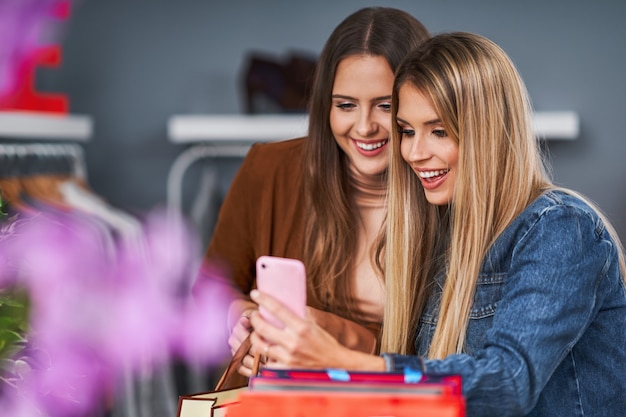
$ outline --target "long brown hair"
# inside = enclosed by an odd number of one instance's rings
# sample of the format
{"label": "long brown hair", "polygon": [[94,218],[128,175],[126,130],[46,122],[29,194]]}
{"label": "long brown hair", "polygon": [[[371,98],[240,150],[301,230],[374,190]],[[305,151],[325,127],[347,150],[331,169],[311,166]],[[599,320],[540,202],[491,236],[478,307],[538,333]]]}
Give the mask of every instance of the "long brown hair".
{"label": "long brown hair", "polygon": [[354,314],[354,304],[348,276],[352,268],[356,245],[357,216],[349,185],[349,175],[344,155],[334,139],[329,122],[332,99],[332,92],[337,66],[345,58],[356,55],[383,56],[394,72],[408,52],[430,36],[427,29],[411,15],[398,9],[382,7],[371,7],[362,9],[344,19],[331,34],[322,51],[316,70],[309,107],[309,135],[306,141],[304,175],[309,207],[306,229],[306,238],[304,259],[307,268],[309,297],[312,304],[320,306],[330,311],[358,321]]}

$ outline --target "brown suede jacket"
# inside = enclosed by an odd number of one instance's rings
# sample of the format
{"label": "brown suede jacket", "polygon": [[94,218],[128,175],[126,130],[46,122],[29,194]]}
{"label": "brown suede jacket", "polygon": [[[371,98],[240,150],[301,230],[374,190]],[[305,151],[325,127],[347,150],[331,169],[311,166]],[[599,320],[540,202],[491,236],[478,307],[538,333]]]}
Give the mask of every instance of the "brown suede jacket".
{"label": "brown suede jacket", "polygon": [[[281,142],[259,143],[252,146],[233,181],[222,205],[210,244],[204,258],[209,262],[218,262],[226,268],[226,275],[231,280],[228,284],[233,286],[245,296],[256,286],[255,262],[259,256],[266,255],[302,259],[306,215],[303,178],[305,137]],[[309,305],[315,309],[313,316],[316,322],[332,334],[345,346],[367,352],[375,352],[378,326],[364,327],[328,312],[320,311],[320,306]]]}

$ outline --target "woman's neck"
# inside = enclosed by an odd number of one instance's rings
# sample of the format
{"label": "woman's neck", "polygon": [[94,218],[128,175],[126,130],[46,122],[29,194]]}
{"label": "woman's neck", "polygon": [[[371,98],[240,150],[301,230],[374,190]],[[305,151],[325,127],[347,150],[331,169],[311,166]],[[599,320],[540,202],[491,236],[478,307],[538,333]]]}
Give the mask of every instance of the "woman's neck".
{"label": "woman's neck", "polygon": [[351,168],[350,171],[350,184],[353,192],[354,200],[358,207],[367,208],[381,208],[384,204],[384,199],[386,191],[386,183],[384,174],[370,175],[364,175]]}

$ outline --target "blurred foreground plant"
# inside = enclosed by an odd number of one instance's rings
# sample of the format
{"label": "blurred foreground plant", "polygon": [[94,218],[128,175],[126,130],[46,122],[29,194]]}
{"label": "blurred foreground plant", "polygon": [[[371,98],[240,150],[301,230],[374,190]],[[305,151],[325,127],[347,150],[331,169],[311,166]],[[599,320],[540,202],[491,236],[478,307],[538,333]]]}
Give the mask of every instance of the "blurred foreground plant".
{"label": "blurred foreground plant", "polygon": [[140,234],[112,243],[93,223],[75,216],[42,214],[5,223],[4,235],[0,235],[0,292],[0,333],[4,368],[0,368],[0,408],[3,416],[22,417],[42,416],[57,417],[85,416],[108,401],[126,374],[145,372],[146,368],[155,369],[174,359],[182,359],[201,364],[219,363],[228,355],[225,311],[230,300],[228,292],[206,280],[194,288],[193,299],[190,291],[193,279],[200,264],[198,241],[182,219],[174,219],[162,212],[155,212],[147,216]]}
{"label": "blurred foreground plant", "polygon": [[[26,293],[22,290],[10,287],[4,288],[0,287],[0,377],[2,371],[11,367],[11,363],[6,358],[12,356],[19,347],[24,345],[28,319],[28,298]],[[5,206],[0,190],[0,245],[5,240],[9,239],[14,232],[15,218],[9,218],[5,210]],[[4,265],[6,269],[10,265]]]}
{"label": "blurred foreground plant", "polygon": [[28,298],[26,293],[17,289],[0,289],[0,361],[0,371],[11,366],[6,362],[8,357],[12,357],[25,343],[25,335],[27,331],[28,313]]}
{"label": "blurred foreground plant", "polygon": [[[0,208],[0,417],[84,417],[108,403],[125,376],[161,366],[174,358],[186,359],[199,364],[221,361],[228,353],[225,316],[230,294],[206,280],[194,288],[194,299],[190,295],[191,282],[199,265],[198,240],[181,220],[156,211],[147,217],[142,229],[133,240],[108,236],[101,223],[66,214],[8,217]],[[51,10],[64,9],[78,0],[0,0],[0,100],[11,95],[20,85],[23,65],[37,53],[39,47],[52,43],[59,37],[59,28],[52,24]],[[210,267],[205,269],[219,275],[220,271]]]}

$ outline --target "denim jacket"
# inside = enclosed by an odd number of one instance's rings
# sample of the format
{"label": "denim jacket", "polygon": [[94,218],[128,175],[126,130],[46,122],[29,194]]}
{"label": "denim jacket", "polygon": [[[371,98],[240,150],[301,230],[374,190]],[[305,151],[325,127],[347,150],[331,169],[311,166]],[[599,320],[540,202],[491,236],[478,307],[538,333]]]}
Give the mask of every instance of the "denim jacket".
{"label": "denim jacket", "polygon": [[418,325],[415,342],[416,356],[384,354],[388,369],[398,371],[408,367],[419,368],[428,373],[450,373],[462,375],[468,416],[536,416],[557,417],[626,415],[626,289],[618,264],[617,248],[596,213],[579,198],[556,191],[551,191],[538,198],[508,227],[489,250],[481,269],[470,315],[464,353],[449,356],[442,360],[420,359],[426,355],[434,333],[444,277],[442,273],[437,279]]}

